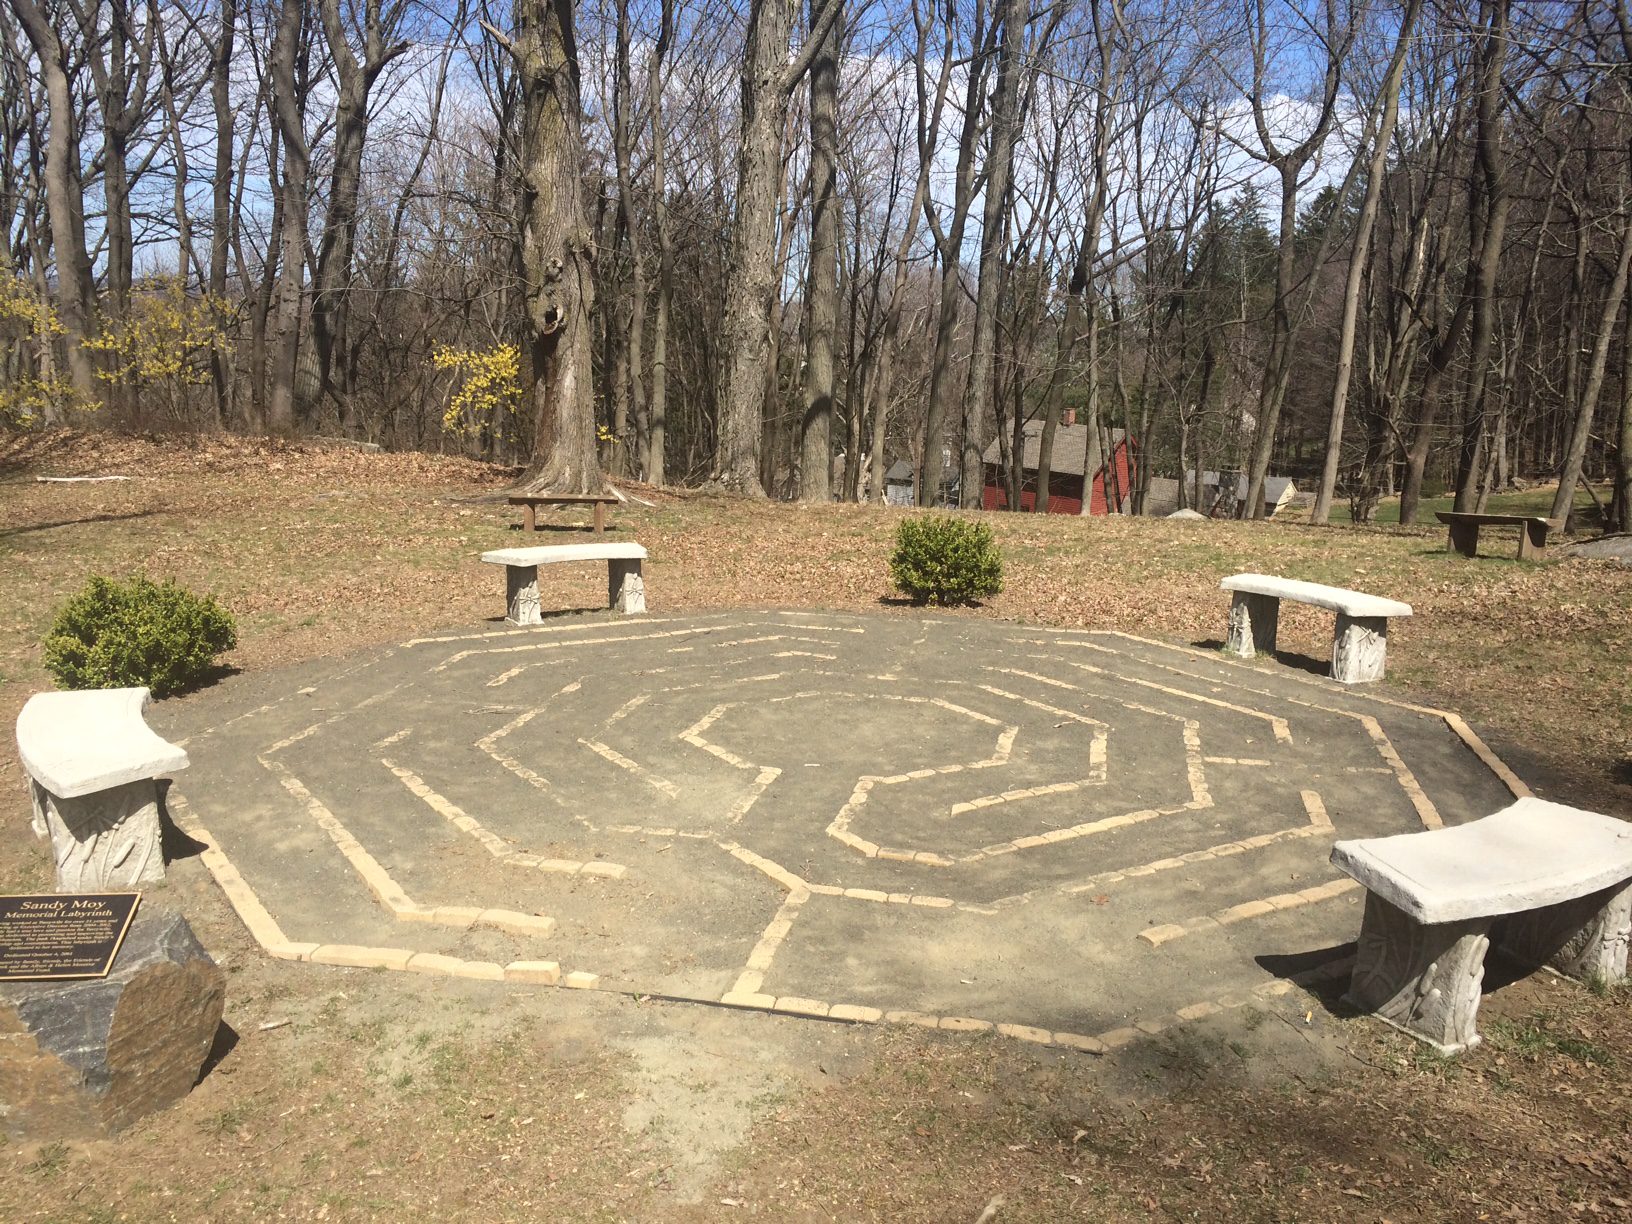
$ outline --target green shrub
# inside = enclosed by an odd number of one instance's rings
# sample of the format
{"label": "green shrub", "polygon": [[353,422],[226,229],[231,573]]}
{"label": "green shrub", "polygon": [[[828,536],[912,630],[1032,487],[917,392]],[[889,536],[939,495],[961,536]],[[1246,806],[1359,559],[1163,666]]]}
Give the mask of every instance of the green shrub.
{"label": "green shrub", "polygon": [[215,655],[237,645],[233,618],[209,596],[200,597],[168,580],[159,585],[142,576],[124,584],[96,575],[59,610],[44,644],[44,664],[64,689],[91,689],[146,686],[158,697],[195,685],[210,670]]}
{"label": "green shrub", "polygon": [[946,516],[913,516],[902,521],[897,528],[895,551],[890,562],[891,580],[917,603],[952,604],[972,603],[1002,591],[1002,560],[989,526]]}

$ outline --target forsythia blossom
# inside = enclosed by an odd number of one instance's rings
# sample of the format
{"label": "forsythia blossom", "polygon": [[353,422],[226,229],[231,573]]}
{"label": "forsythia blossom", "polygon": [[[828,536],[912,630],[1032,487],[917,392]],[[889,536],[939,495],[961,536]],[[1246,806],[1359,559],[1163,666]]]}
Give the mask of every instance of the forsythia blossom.
{"label": "forsythia blossom", "polygon": [[463,434],[474,428],[497,425],[517,410],[521,396],[519,373],[520,354],[517,345],[503,344],[485,349],[456,348],[439,344],[433,350],[431,360],[434,368],[456,374],[456,386],[443,419],[443,427],[447,432]]}

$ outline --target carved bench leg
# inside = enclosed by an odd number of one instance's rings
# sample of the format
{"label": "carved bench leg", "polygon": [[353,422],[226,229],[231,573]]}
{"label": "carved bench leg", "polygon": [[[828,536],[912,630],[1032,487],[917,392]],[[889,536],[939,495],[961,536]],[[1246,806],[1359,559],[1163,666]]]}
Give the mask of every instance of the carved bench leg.
{"label": "carved bench leg", "polygon": [[30,793],[32,812],[31,826],[37,838],[43,840],[49,837],[46,806],[48,792],[29,775],[27,781]]}
{"label": "carved bench leg", "polygon": [[1453,522],[1448,525],[1447,551],[1453,551],[1470,558],[1476,557],[1479,532],[1479,525],[1475,523]]}
{"label": "carved bench leg", "polygon": [[1628,943],[1632,928],[1632,883],[1617,886],[1564,903],[1508,916],[1495,923],[1491,937],[1501,950],[1530,966],[1547,965],[1570,977],[1618,982],[1626,976]]}
{"label": "carved bench leg", "polygon": [[1419,923],[1378,896],[1368,893],[1353,975],[1346,1001],[1450,1055],[1480,1043],[1475,1026],[1490,922],[1489,918],[1430,925]]}
{"label": "carved bench leg", "polygon": [[1522,560],[1539,560],[1544,555],[1549,528],[1546,523],[1527,522],[1520,525],[1518,548],[1518,558]]}
{"label": "carved bench leg", "polygon": [[1331,677],[1343,683],[1362,683],[1380,680],[1385,673],[1386,653],[1387,618],[1373,617],[1352,617],[1339,613],[1337,617],[1331,659]]}
{"label": "carved bench leg", "polygon": [[609,569],[609,606],[623,614],[640,614],[646,612],[642,571],[642,562],[638,559],[613,559],[608,561]]}
{"label": "carved bench leg", "polygon": [[538,566],[506,565],[507,623],[522,626],[543,624],[538,587]]}
{"label": "carved bench leg", "polygon": [[1273,654],[1276,646],[1279,597],[1236,591],[1229,614],[1226,653],[1249,659],[1260,653]]}
{"label": "carved bench leg", "polygon": [[56,866],[56,887],[59,892],[120,891],[163,882],[165,876],[158,811],[158,788],[153,779],[145,779],[79,797],[62,799],[41,788],[46,822]]}

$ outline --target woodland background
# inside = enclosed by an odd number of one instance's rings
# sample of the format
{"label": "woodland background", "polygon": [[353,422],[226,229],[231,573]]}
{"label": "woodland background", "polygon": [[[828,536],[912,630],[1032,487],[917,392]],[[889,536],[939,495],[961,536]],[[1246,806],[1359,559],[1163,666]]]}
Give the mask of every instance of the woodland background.
{"label": "woodland background", "polygon": [[1026,420],[1043,421],[1045,458],[1065,410],[1089,426],[1091,467],[1112,427],[1138,440],[1137,512],[1149,476],[1211,469],[1246,473],[1251,508],[1266,473],[1289,474],[1365,519],[1378,497],[1398,494],[1406,523],[1423,495],[1453,490],[1462,509],[1524,477],[1559,481],[1558,514],[1582,477],[1611,482],[1607,522],[1626,530],[1632,513],[1632,21],[1626,0],[809,0],[515,0],[4,0],[0,19],[0,413],[12,428],[97,422],[144,430],[326,435],[528,465],[535,485],[591,488],[606,474],[811,500],[880,498],[886,466],[909,459],[923,500],[958,473],[966,505],[979,499],[981,451],[996,437],[1012,489],[1021,479],[1014,445]]}

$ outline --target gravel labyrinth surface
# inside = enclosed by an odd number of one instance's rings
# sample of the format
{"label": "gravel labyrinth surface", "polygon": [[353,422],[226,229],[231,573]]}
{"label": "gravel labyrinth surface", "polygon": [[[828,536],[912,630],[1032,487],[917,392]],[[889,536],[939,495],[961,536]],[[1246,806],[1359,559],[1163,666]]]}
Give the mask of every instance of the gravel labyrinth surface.
{"label": "gravel labyrinth surface", "polygon": [[530,630],[487,627],[423,638],[345,661],[238,678],[186,706],[155,709],[157,730],[186,742],[194,764],[173,786],[169,806],[258,940],[277,956],[314,962],[508,979],[525,991],[558,984],[867,1021],[1000,1029],[1015,1037],[1094,1051],[1346,968],[1364,894],[1326,863],[1333,838],[1397,833],[1477,818],[1528,792],[1453,714],[1391,702],[1269,661],[1245,664],[1123,635],[987,622],[765,610],[682,617],[567,617]]}

